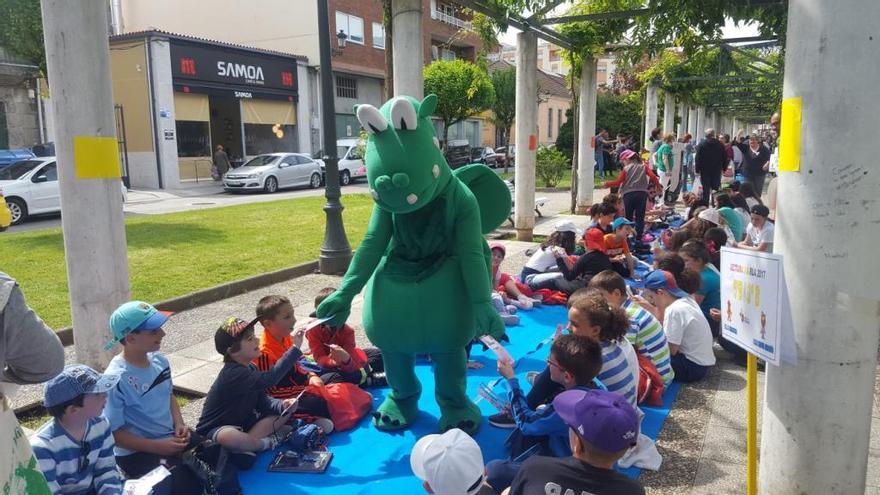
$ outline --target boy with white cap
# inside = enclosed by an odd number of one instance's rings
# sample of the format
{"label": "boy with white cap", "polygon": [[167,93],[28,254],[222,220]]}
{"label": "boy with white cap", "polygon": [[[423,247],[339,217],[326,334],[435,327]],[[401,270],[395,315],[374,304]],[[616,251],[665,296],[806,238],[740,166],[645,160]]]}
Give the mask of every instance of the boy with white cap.
{"label": "boy with white cap", "polygon": [[412,451],[410,461],[414,474],[423,481],[423,487],[427,493],[439,495],[496,495],[495,491],[487,484],[480,447],[475,440],[459,429],[453,428],[442,434],[427,435],[418,440]]}
{"label": "boy with white cap", "polygon": [[534,456],[525,461],[513,481],[511,487],[501,493],[512,495],[540,493],[589,493],[595,495],[644,495],[645,491],[638,481],[630,479],[614,470],[614,465],[637,441],[639,429],[639,417],[636,411],[622,395],[600,390],[571,389],[561,393],[553,400],[553,405],[558,414],[569,427],[569,437],[573,455],[565,458]]}
{"label": "boy with white cap", "polygon": [[122,493],[123,483],[113,455],[114,442],[108,421],[101,416],[105,404],[108,391],[115,387],[119,379],[116,375],[101,375],[86,365],[72,365],[66,367],[60,374],[44,385],[44,405],[53,418],[38,429],[31,441],[39,469],[45,476],[52,493],[61,494],[83,494],[114,495]]}
{"label": "boy with white cap", "polygon": [[[179,406],[172,392],[171,371],[168,359],[158,351],[165,333],[162,328],[172,313],[159,311],[150,304],[139,301],[131,301],[123,304],[112,313],[109,322],[113,339],[104,348],[109,350],[117,342],[122,345],[122,352],[112,359],[105,374],[118,377],[119,383],[108,392],[108,400],[104,414],[110,424],[116,443],[115,451],[117,464],[129,478],[139,478],[161,464],[171,468],[182,463],[181,454],[190,446],[190,432],[182,417]],[[185,493],[194,481],[188,469],[172,469],[172,493]]]}

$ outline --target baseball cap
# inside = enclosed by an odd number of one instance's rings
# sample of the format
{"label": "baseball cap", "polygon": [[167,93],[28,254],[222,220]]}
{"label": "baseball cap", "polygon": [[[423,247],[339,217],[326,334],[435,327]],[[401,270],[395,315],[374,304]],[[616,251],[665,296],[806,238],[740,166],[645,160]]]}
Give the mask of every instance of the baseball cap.
{"label": "baseball cap", "polygon": [[629,161],[632,156],[636,155],[637,154],[633,151],[628,149],[620,153],[619,158],[621,162]]}
{"label": "baseball cap", "polygon": [[52,407],[67,402],[85,394],[93,394],[106,393],[115,386],[120,379],[120,375],[102,375],[86,365],[77,364],[66,366],[61,373],[44,384],[44,407]]}
{"label": "baseball cap", "polygon": [[644,288],[655,290],[662,289],[680,298],[689,296],[687,293],[678,287],[674,277],[670,272],[663,270],[653,270],[644,280]]}
{"label": "baseball cap", "polygon": [[506,248],[503,243],[497,242],[493,242],[489,244],[490,250],[491,251],[493,251],[497,249],[501,251],[503,256],[504,254],[506,257]]}
{"label": "baseball cap", "polygon": [[580,229],[578,229],[572,221],[564,220],[555,223],[554,227],[556,232],[570,232],[574,233],[579,236],[581,233]]}
{"label": "baseball cap", "polygon": [[111,349],[116,342],[120,342],[129,334],[134,331],[154,331],[160,329],[173,313],[165,311],[160,311],[148,303],[140,301],[130,301],[119,306],[110,316],[109,323],[113,339],[104,346],[105,351]]}
{"label": "baseball cap", "polygon": [[232,316],[227,318],[221,326],[216,330],[214,338],[215,344],[215,348],[219,354],[224,355],[237,342],[241,340],[247,329],[252,329],[262,317],[258,316],[249,322],[247,322],[237,317]]}
{"label": "baseball cap", "polygon": [[721,223],[720,217],[721,218],[720,214],[717,209],[713,208],[707,208],[699,213],[698,216],[701,219],[706,220],[716,225],[720,225]]}
{"label": "baseball cap", "polygon": [[586,248],[590,250],[597,250],[602,252],[606,252],[606,248],[604,238],[605,234],[600,228],[590,228],[584,237]]}
{"label": "baseball cap", "polygon": [[598,389],[572,389],[560,393],[553,401],[554,410],[569,427],[573,429],[585,440],[598,449],[613,453],[636,445],[639,429],[639,417],[636,411],[622,395]]}
{"label": "baseball cap", "polygon": [[627,226],[633,226],[636,224],[629,220],[624,217],[617,217],[611,224],[612,230],[615,231],[622,226],[626,225]]}
{"label": "baseball cap", "polygon": [[442,434],[433,434],[427,435],[418,440],[413,448],[410,459],[411,468],[416,476],[429,484],[436,495],[450,495],[473,494],[478,492],[484,479],[484,465],[481,450],[476,441],[460,429],[454,428]]}

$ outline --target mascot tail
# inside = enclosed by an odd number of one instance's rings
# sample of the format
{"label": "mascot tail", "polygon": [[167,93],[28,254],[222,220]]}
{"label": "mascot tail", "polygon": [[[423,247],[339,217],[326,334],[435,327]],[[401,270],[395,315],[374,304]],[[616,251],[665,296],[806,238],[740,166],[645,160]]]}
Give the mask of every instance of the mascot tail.
{"label": "mascot tail", "polygon": [[453,174],[470,189],[476,198],[479,205],[482,225],[482,234],[487,234],[502,224],[510,216],[511,206],[511,197],[509,188],[497,174],[483,164],[470,164],[454,170]]}

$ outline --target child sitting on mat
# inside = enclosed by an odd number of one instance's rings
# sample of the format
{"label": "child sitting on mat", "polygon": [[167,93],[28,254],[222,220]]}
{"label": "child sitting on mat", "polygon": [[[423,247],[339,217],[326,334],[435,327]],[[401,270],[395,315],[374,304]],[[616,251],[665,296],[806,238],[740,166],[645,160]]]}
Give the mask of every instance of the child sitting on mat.
{"label": "child sitting on mat", "polygon": [[[510,449],[511,460],[498,460],[490,462],[486,467],[489,484],[498,491],[509,486],[526,455],[530,452],[535,454],[562,457],[571,455],[568,429],[551,405],[538,410],[530,408],[520,387],[511,363],[499,359],[497,365],[500,375],[507,380],[512,419],[516,430],[508,439],[507,444]],[[577,335],[562,335],[553,342],[547,361],[550,379],[565,390],[589,390],[592,386],[592,382],[602,365],[602,353],[597,342],[586,337]]]}
{"label": "child sitting on mat", "polygon": [[[344,382],[352,383],[364,387],[381,387],[387,385],[381,351],[375,348],[360,349],[356,346],[354,330],[346,324],[340,327],[333,327],[323,324],[309,330],[306,335],[313,358],[324,371],[320,378],[325,384]],[[315,298],[314,304],[316,309],[324,299],[333,293],[337,289],[328,287],[319,291]]]}
{"label": "child sitting on mat", "polygon": [[[294,346],[291,336],[296,321],[292,305],[286,297],[274,295],[261,298],[256,309],[257,318],[264,328],[259,340],[260,354],[252,361],[260,371],[271,371],[278,360]],[[318,418],[331,418],[330,412],[324,397],[304,390],[309,386],[323,387],[324,383],[318,375],[308,371],[297,363],[267,391],[270,396],[281,400],[299,396],[296,418],[314,421]],[[331,432],[325,428],[326,433]]]}
{"label": "child sitting on mat", "polygon": [[257,370],[250,362],[260,356],[259,342],[254,333],[255,319],[249,322],[231,316],[215,332],[215,349],[224,357],[224,365],[208,393],[203,410],[196,429],[200,434],[236,453],[249,453],[274,449],[290,429],[284,425],[286,418],[279,418],[287,408],[296,409],[297,399],[292,397],[281,400],[268,397],[266,391],[290,372],[302,354],[299,348],[303,340],[303,331],[294,332],[291,346],[274,364],[272,368],[263,372]]}
{"label": "child sitting on mat", "polygon": [[490,246],[492,257],[492,285],[495,290],[501,294],[504,305],[512,305],[519,309],[531,309],[536,304],[540,304],[541,300],[530,297],[522,292],[515,279],[510,275],[501,271],[500,266],[506,255],[506,249],[503,243],[497,242],[492,242]]}

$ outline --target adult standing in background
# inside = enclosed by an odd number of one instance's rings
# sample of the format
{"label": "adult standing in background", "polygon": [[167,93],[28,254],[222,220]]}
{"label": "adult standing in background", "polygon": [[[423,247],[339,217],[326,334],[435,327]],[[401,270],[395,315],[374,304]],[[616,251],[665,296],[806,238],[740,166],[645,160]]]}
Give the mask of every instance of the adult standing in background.
{"label": "adult standing in background", "polygon": [[229,158],[222,145],[217,145],[216,150],[213,155],[213,164],[216,174],[211,174],[214,176],[214,180],[219,180],[231,167]]}
{"label": "adult standing in background", "polygon": [[716,137],[715,131],[712,127],[705,130],[705,140],[699,143],[696,148],[695,161],[695,172],[699,175],[702,186],[702,199],[708,204],[710,199],[711,191],[720,189],[721,180],[721,176],[727,162],[727,154],[723,144]]}
{"label": "adult standing in background", "polygon": [[749,134],[748,143],[744,142],[742,135],[744,131],[740,130],[734,143],[741,150],[743,157],[743,169],[744,183],[750,183],[753,185],[756,195],[760,198],[763,192],[764,181],[769,168],[770,152],[768,148],[761,143],[756,133]]}
{"label": "adult standing in background", "polygon": [[28,307],[16,281],[0,271],[0,487],[5,487],[9,493],[50,494],[46,480],[38,468],[30,446],[17,421],[10,401],[18,385],[42,383],[58,375],[64,367],[64,349],[57,335]]}
{"label": "adult standing in background", "polygon": [[608,140],[609,135],[607,129],[601,129],[599,133],[594,137],[596,169],[600,178],[604,179],[605,175],[605,144],[613,144],[617,142],[617,140]]}

